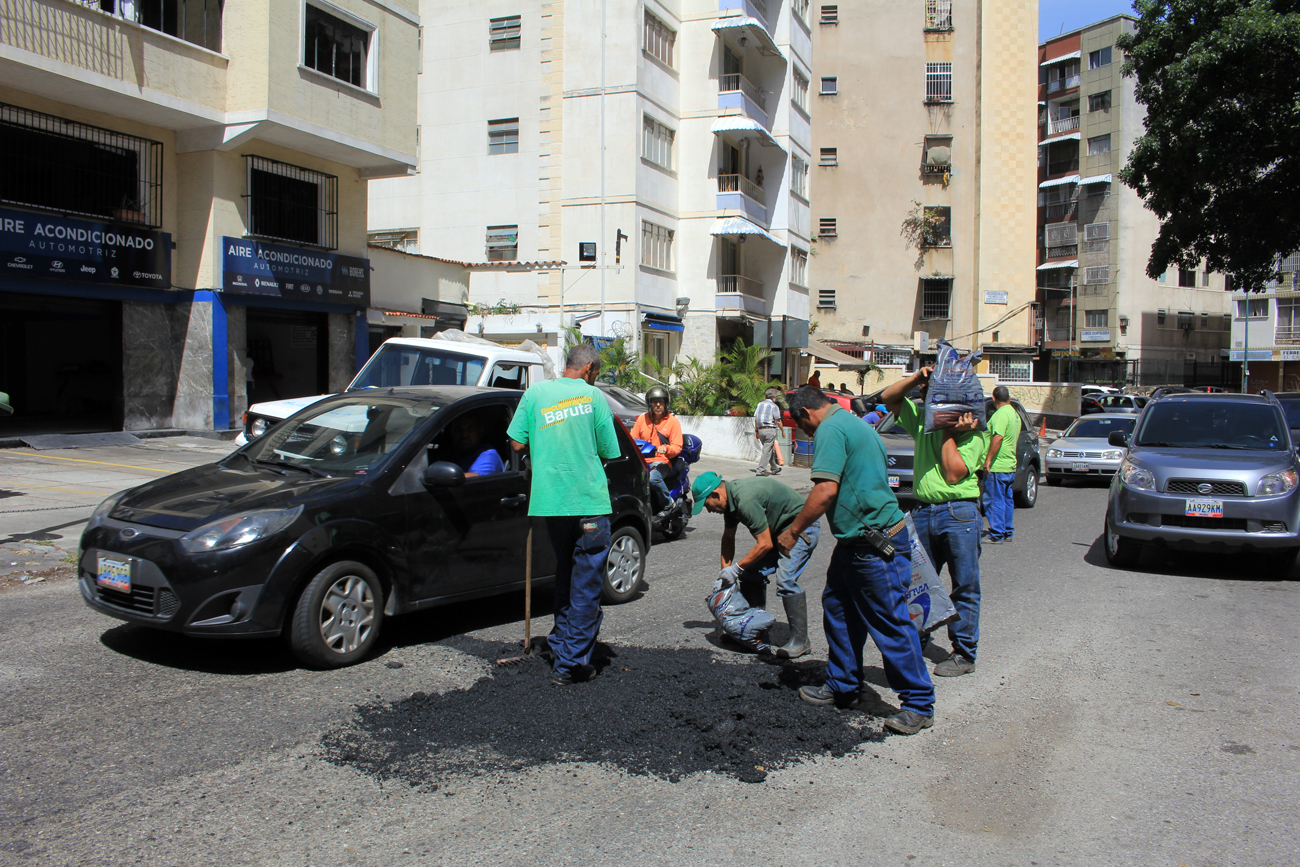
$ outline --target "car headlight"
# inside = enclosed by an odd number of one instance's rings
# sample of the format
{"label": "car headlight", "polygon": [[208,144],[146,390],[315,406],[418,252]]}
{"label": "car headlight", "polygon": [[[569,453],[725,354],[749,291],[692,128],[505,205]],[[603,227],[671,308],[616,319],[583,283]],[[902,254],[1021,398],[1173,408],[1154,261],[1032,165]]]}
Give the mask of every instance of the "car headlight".
{"label": "car headlight", "polygon": [[1153,475],[1150,471],[1126,461],[1121,466],[1119,473],[1122,481],[1125,485],[1137,490],[1155,490],[1155,481]]}
{"label": "car headlight", "polygon": [[270,426],[268,420],[264,418],[256,417],[248,426],[247,433],[250,438],[256,438],[262,436]]}
{"label": "car headlight", "polygon": [[1047,452],[1047,457],[1052,458],[1058,458],[1062,456],[1062,450],[1054,448],[1050,448]]}
{"label": "car headlight", "polygon": [[95,509],[87,522],[86,528],[88,529],[101,525],[130,489],[127,489],[112,495],[102,501]]}
{"label": "car headlight", "polygon": [[1300,480],[1294,470],[1289,470],[1271,474],[1262,477],[1257,486],[1256,494],[1260,496],[1286,493],[1294,489]]}
{"label": "car headlight", "polygon": [[189,553],[204,553],[236,548],[276,534],[288,527],[302,514],[302,505],[288,509],[255,511],[233,516],[200,527],[181,537],[181,544]]}
{"label": "car headlight", "polygon": [[348,447],[348,440],[344,435],[340,434],[335,437],[330,441],[328,449],[331,455],[337,457],[346,454]]}
{"label": "car headlight", "polygon": [[1102,453],[1102,460],[1120,460],[1124,455],[1124,450],[1111,450]]}

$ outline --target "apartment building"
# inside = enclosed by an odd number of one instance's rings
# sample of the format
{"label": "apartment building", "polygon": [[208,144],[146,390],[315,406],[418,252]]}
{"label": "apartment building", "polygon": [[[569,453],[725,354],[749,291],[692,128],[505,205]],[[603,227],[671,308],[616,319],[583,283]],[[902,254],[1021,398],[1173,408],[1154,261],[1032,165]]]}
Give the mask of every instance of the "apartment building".
{"label": "apartment building", "polygon": [[815,162],[812,169],[816,234],[811,263],[815,337],[851,355],[872,357],[879,363],[907,363],[932,357],[935,339],[945,338],[961,349],[983,349],[986,368],[1009,380],[1029,380],[1037,349],[1034,339],[1034,122],[1032,78],[1037,40],[1037,4],[1031,0],[918,0],[906,3],[869,0],[817,6],[813,26],[815,69],[812,115]]}
{"label": "apartment building", "polygon": [[1135,80],[1121,76],[1122,57],[1114,42],[1121,33],[1133,31],[1135,19],[1121,14],[1043,43],[1039,48],[1038,247],[1038,293],[1042,311],[1038,337],[1043,350],[1038,367],[1039,378],[1156,385],[1168,383],[1221,384],[1231,377],[1226,358],[1231,314],[1224,276],[1199,269],[1173,269],[1153,280],[1144,273],[1160,223],[1133,190],[1120,183],[1118,175],[1143,128],[1145,108],[1134,99]]}
{"label": "apartment building", "polygon": [[246,402],[339,389],[368,351],[366,320],[370,286],[366,223],[368,179],[407,174],[415,165],[417,0],[13,0],[0,5],[0,386],[14,397],[15,416],[0,420],[0,434],[163,428],[224,429],[234,426]]}
{"label": "apartment building", "polygon": [[523,326],[536,340],[563,345],[562,325],[602,340],[624,337],[631,348],[666,364],[691,356],[710,361],[719,349],[739,339],[774,349],[773,373],[780,376],[807,340],[808,297],[811,38],[806,0],[551,0],[486,0],[476,3],[423,0],[419,11],[426,22],[419,88],[419,174],[370,184],[370,225],[373,241],[471,264],[470,301],[520,312],[503,318],[500,334],[517,335]]}
{"label": "apartment building", "polygon": [[1278,259],[1279,279],[1269,282],[1265,291],[1257,293],[1233,293],[1232,326],[1228,384],[1235,388],[1244,384],[1246,392],[1273,391],[1300,391],[1300,253]]}

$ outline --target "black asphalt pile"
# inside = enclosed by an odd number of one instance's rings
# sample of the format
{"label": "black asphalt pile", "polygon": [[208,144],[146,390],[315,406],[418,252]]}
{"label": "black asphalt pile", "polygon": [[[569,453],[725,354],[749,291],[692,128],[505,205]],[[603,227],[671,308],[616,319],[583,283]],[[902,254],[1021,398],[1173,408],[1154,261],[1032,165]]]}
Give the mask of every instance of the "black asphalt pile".
{"label": "black asphalt pile", "polygon": [[[842,756],[863,742],[883,740],[881,730],[865,714],[809,705],[798,698],[797,687],[823,680],[824,662],[814,661],[769,666],[743,655],[733,663],[707,650],[600,646],[595,661],[601,673],[591,682],[561,687],[549,683],[549,665],[537,657],[500,668],[468,689],[439,694],[416,693],[405,700],[358,706],[356,721],[322,739],[327,761],[354,767],[377,778],[435,789],[440,782],[459,776],[506,773],[543,765],[571,762],[605,763],[631,773],[675,781],[700,771],[726,774],[747,782],[761,782],[770,771],[817,756]],[[489,660],[517,655],[520,648],[461,636],[442,643]]]}

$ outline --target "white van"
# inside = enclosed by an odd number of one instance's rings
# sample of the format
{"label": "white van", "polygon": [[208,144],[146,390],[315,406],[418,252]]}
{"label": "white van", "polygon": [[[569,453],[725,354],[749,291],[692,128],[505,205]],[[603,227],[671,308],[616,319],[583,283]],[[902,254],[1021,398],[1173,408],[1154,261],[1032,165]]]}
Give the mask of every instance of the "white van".
{"label": "white van", "polygon": [[[392,338],[384,342],[347,387],[347,391],[369,388],[421,385],[474,385],[525,390],[531,383],[555,376],[543,349],[510,348],[458,332],[444,332],[432,338]],[[315,395],[259,403],[250,407],[244,418],[244,430],[235,441],[242,445],[260,436],[270,427],[307,406],[332,395]]]}

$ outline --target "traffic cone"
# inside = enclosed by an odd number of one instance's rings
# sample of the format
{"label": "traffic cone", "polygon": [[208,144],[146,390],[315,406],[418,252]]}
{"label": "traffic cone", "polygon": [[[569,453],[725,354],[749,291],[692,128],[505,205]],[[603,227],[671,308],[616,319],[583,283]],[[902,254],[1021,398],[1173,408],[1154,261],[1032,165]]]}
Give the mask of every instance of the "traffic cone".
{"label": "traffic cone", "polygon": [[1039,432],[1038,434],[1039,438],[1046,438],[1047,428],[1045,417],[1041,421]]}

